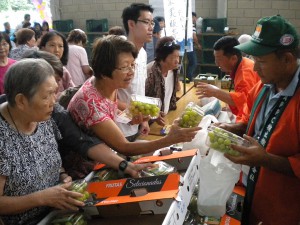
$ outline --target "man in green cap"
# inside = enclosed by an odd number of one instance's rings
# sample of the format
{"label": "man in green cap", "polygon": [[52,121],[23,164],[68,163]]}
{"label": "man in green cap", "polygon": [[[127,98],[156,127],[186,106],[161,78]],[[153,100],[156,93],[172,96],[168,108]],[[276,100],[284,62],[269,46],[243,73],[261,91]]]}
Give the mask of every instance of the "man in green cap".
{"label": "man in green cap", "polygon": [[256,84],[249,93],[242,122],[235,124],[224,124],[220,126],[235,133],[244,134],[244,138],[250,142],[250,147],[242,147],[234,145],[233,148],[242,154],[238,156],[224,155],[235,163],[249,165],[250,169],[247,182],[247,190],[245,198],[242,224],[256,225],[261,223],[265,225],[281,225],[285,224],[294,225],[300,224],[300,87],[300,69],[297,62],[299,38],[294,26],[280,16],[264,17],[258,21],[251,41],[237,46],[241,51],[254,57],[254,69],[262,80]]}

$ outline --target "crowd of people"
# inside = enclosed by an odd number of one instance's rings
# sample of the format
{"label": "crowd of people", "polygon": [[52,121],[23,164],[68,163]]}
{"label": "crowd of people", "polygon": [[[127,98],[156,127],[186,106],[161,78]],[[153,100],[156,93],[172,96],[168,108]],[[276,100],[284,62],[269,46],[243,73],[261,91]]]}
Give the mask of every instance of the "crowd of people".
{"label": "crowd of people", "polygon": [[[5,225],[25,225],[37,224],[52,208],[77,210],[84,205],[78,199],[83,195],[70,190],[71,181],[86,177],[93,169],[96,163],[104,163],[112,168],[135,177],[139,177],[139,171],[153,165],[149,164],[134,164],[129,160],[130,156],[150,154],[158,149],[182,142],[190,142],[201,128],[180,128],[176,119],[165,137],[152,141],[139,141],[138,136],[149,134],[150,117],[138,114],[125,123],[119,118],[127,107],[133,94],[158,98],[162,101],[159,117],[154,121],[161,125],[165,125],[164,116],[171,110],[176,110],[176,92],[179,86],[180,47],[172,36],[168,36],[164,29],[164,17],[153,17],[154,9],[148,4],[134,3],[123,9],[122,17],[123,27],[112,27],[107,36],[95,40],[90,63],[84,48],[87,42],[87,36],[82,29],[74,29],[66,37],[58,31],[50,30],[48,24],[36,24],[30,29],[30,15],[26,14],[15,35],[16,40],[12,42],[9,24],[5,23],[5,31],[0,34],[0,217]],[[245,200],[243,207],[242,225],[280,225],[285,224],[298,225],[300,220],[300,68],[298,63],[299,49],[299,37],[294,26],[282,17],[277,15],[262,18],[258,21],[253,35],[241,44],[236,37],[227,36],[220,39],[213,45],[215,62],[224,73],[230,74],[232,92],[227,92],[207,83],[200,83],[196,86],[198,98],[215,97],[228,104],[236,119],[235,123],[221,123],[216,125],[243,137],[251,143],[248,147],[232,145],[233,149],[241,153],[239,156],[225,155],[232,162],[249,166]],[[147,61],[146,47],[152,42],[153,60]],[[195,48],[202,49],[195,35]],[[190,58],[196,57],[194,52],[190,52]],[[192,71],[188,77],[192,81]]]}

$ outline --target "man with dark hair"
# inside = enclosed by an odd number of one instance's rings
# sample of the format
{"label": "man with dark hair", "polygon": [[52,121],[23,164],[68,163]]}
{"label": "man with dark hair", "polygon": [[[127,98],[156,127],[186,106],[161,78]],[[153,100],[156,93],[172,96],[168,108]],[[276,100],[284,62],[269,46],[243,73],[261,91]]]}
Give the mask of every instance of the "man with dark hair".
{"label": "man with dark hair", "polygon": [[[31,21],[31,17],[30,14],[25,14],[24,16],[24,20],[19,24],[17,26],[15,30],[16,33],[19,29],[23,28],[27,28],[28,26],[26,26],[26,24],[28,25],[29,23],[29,28],[31,26],[30,19]],[[23,26],[25,25],[26,27]]]}
{"label": "man with dark hair", "polygon": [[165,21],[164,17],[160,16],[155,16],[157,17],[153,18],[159,22],[159,25],[161,29],[161,37],[167,36],[166,35],[165,25]]}
{"label": "man with dark hair", "polygon": [[270,16],[258,20],[255,30],[250,41],[234,47],[254,57],[254,69],[261,79],[248,94],[242,121],[236,124],[222,124],[222,127],[228,130],[241,133],[247,133],[244,137],[251,143],[250,147],[232,146],[234,150],[241,152],[240,156],[224,155],[234,162],[251,166],[248,177],[247,188],[244,204],[242,225],[255,225],[259,224],[268,225],[281,225],[285,224],[296,225],[300,224],[300,110],[300,68],[297,62],[297,58],[299,51],[299,37],[293,25],[280,16]]}
{"label": "man with dark hair", "polygon": [[231,86],[229,91],[231,91],[232,86],[234,85],[234,92],[230,92],[222,90],[212,85],[204,83],[199,83],[197,86],[198,89],[197,94],[200,98],[207,97],[215,97],[224,102],[228,104],[232,112],[237,116],[237,120],[241,118],[242,113],[244,104],[247,98],[247,94],[252,87],[260,80],[257,74],[253,69],[254,62],[248,58],[242,57],[242,54],[240,50],[233,48],[240,43],[238,41],[235,37],[230,36],[226,36],[219,39],[214,45],[214,52],[215,62],[218,67],[225,73],[230,74],[231,80]]}
{"label": "man with dark hair", "polygon": [[9,22],[6,22],[2,25],[4,25],[4,31],[9,37],[11,34],[11,27]]}
{"label": "man with dark hair", "polygon": [[[149,5],[141,3],[134,3],[124,9],[122,15],[123,21],[123,25],[126,31],[128,40],[134,43],[138,51],[138,56],[135,61],[135,74],[133,79],[131,83],[128,88],[124,89],[120,89],[118,93],[118,97],[120,101],[119,105],[119,109],[124,110],[126,107],[126,103],[130,101],[131,94],[136,94],[145,96],[145,83],[147,76],[147,55],[145,50],[143,47],[146,42],[152,41],[153,31],[154,25],[155,25],[152,14],[154,9]],[[127,139],[130,141],[133,141],[141,134],[147,135],[150,129],[147,121],[136,120],[131,122],[134,125],[121,123],[117,123]],[[140,122],[140,130],[138,125]]]}

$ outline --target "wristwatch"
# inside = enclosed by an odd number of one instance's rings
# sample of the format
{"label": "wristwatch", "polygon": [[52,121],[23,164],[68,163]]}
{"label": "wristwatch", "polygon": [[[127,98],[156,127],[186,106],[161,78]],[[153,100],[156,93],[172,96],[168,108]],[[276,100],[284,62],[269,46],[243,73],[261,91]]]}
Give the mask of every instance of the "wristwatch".
{"label": "wristwatch", "polygon": [[124,172],[126,169],[128,165],[128,162],[125,160],[124,160],[120,162],[119,167],[118,173],[119,177],[124,177]]}

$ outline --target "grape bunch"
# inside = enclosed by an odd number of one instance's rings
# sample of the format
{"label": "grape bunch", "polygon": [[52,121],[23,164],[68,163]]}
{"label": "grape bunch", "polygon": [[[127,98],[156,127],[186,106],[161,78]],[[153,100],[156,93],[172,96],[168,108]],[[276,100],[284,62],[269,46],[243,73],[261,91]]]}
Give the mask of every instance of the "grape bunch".
{"label": "grape bunch", "polygon": [[84,180],[73,181],[71,188],[71,191],[77,192],[83,194],[83,197],[76,199],[83,202],[87,200],[90,196],[90,194],[87,190],[87,182]]}
{"label": "grape bunch", "polygon": [[131,114],[133,117],[139,115],[139,113],[142,113],[143,116],[149,116],[149,115],[153,118],[154,118],[158,117],[160,110],[160,109],[157,105],[153,104],[146,103],[138,101],[136,101],[132,100],[130,104],[129,110]]}
{"label": "grape bunch", "polygon": [[163,161],[156,161],[158,162],[154,162],[151,167],[149,167],[141,171],[140,174],[143,177],[156,176],[165,175],[176,172],[176,168],[167,163]]}
{"label": "grape bunch", "polygon": [[179,121],[179,126],[183,128],[197,127],[198,125],[201,121],[204,115],[204,113],[200,108],[200,107],[193,103],[189,103],[182,114]]}
{"label": "grape bunch", "polygon": [[221,152],[226,153],[233,156],[239,156],[240,154],[239,152],[234,150],[231,148],[231,144],[247,146],[248,142],[245,140],[234,134],[217,127],[213,127],[213,129],[209,128],[208,137],[209,140],[208,145],[212,148]]}
{"label": "grape bunch", "polygon": [[57,217],[52,221],[51,222],[52,225],[87,225],[87,221],[86,220],[82,214],[77,214],[76,213],[72,214],[62,215]]}

